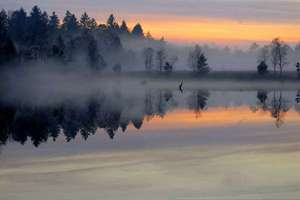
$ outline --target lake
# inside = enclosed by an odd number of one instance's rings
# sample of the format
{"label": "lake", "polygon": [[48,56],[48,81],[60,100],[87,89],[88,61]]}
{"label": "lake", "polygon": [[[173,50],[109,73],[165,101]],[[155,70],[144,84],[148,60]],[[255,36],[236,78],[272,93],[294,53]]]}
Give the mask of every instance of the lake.
{"label": "lake", "polygon": [[269,88],[244,89],[188,88],[181,92],[177,88],[159,87],[148,87],[146,82],[139,87],[116,85],[104,91],[97,89],[82,90],[80,94],[69,91],[47,89],[46,93],[40,85],[33,86],[39,95],[31,95],[32,89],[9,95],[1,102],[0,115],[0,186],[1,200],[40,200],[60,199],[69,200],[98,199],[131,199],[225,200],[300,199],[300,133],[300,92],[295,89]]}

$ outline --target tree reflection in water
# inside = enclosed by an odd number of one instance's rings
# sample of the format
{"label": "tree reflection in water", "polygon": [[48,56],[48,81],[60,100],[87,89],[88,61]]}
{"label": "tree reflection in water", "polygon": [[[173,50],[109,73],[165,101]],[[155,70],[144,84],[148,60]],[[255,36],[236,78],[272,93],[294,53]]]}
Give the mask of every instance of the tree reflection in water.
{"label": "tree reflection in water", "polygon": [[[98,129],[103,129],[112,140],[118,130],[125,132],[130,123],[137,129],[141,130],[144,120],[150,121],[154,116],[164,117],[168,112],[185,106],[179,103],[175,98],[174,91],[158,89],[148,89],[143,94],[138,97],[129,95],[125,96],[118,92],[116,92],[111,95],[102,95],[98,94],[81,104],[76,103],[71,100],[60,104],[44,106],[24,105],[20,104],[16,105],[0,103],[0,143],[5,144],[10,140],[16,141],[23,144],[30,138],[34,146],[38,146],[42,143],[51,139],[55,141],[61,133],[65,136],[66,141],[72,141],[79,133],[85,141],[90,136],[95,134]],[[259,90],[256,95],[257,103],[254,112],[260,110],[270,113],[271,117],[275,118],[275,123],[276,127],[280,127],[283,123],[284,117],[290,107],[281,90],[271,91]],[[210,96],[210,92],[203,90],[195,90],[189,92],[184,96],[186,107],[196,113],[196,117],[199,117],[201,112],[209,107],[208,101]],[[177,95],[184,95],[177,92]],[[222,102],[219,103],[222,107]]]}

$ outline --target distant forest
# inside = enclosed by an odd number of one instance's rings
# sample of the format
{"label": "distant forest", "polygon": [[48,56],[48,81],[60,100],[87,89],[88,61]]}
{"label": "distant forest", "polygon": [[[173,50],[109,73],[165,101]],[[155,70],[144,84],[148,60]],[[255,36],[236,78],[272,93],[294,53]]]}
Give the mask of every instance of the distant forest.
{"label": "distant forest", "polygon": [[233,52],[228,47],[221,49],[217,49],[211,48],[206,45],[202,46],[196,45],[192,48],[169,47],[163,39],[154,39],[149,32],[145,33],[141,24],[137,23],[131,30],[127,25],[125,21],[118,23],[112,13],[105,23],[98,24],[96,20],[92,18],[85,12],[78,18],[70,11],[66,11],[65,15],[61,21],[54,11],[49,16],[47,12],[41,10],[38,6],[34,6],[29,14],[22,8],[18,10],[8,12],[3,9],[0,13],[0,67],[5,69],[14,66],[28,66],[28,64],[33,64],[55,66],[60,66],[87,69],[94,71],[113,71],[117,73],[130,70],[134,66],[138,66],[138,70],[155,71],[167,73],[174,71],[174,65],[187,66],[196,74],[205,74],[211,71],[209,63],[215,67],[221,67],[227,65],[231,67],[240,67],[241,70],[246,63],[261,76],[268,74],[281,75],[290,65],[295,71],[295,76],[300,77],[300,43],[293,48],[279,38],[273,39],[268,45],[260,46],[255,43],[253,43],[249,50],[244,52],[240,51]]}
{"label": "distant forest", "polygon": [[154,45],[163,45],[163,39],[155,41],[149,32],[145,34],[141,25],[138,23],[130,30],[124,20],[120,25],[116,21],[114,15],[110,15],[105,24],[97,24],[96,19],[89,17],[88,13],[83,13],[79,19],[70,11],[66,11],[64,18],[61,21],[54,11],[50,16],[45,12],[43,12],[38,6],[34,6],[29,14],[22,8],[8,13],[3,9],[0,13],[0,65],[19,64],[35,61],[46,62],[54,62],[66,65],[76,63],[89,66],[92,70],[102,70],[109,66],[116,71],[120,71],[123,65],[129,65],[134,63],[135,56],[134,52],[123,48],[121,40],[140,41]]}

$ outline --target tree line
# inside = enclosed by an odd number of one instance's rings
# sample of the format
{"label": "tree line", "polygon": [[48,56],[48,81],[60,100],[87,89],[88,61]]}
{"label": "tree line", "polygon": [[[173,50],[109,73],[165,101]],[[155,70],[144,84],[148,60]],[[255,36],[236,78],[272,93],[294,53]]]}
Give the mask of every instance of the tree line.
{"label": "tree line", "polygon": [[[137,23],[131,30],[124,19],[119,25],[112,13],[105,23],[99,23],[85,12],[78,18],[71,11],[66,11],[63,19],[59,19],[58,15],[53,11],[50,16],[47,12],[41,10],[38,6],[34,6],[28,14],[23,8],[8,13],[3,8],[0,13],[0,66],[4,66],[10,64],[17,64],[35,61],[45,62],[52,61],[65,65],[77,63],[89,66],[90,69],[100,71],[110,66],[113,71],[118,73],[122,71],[125,65],[132,65],[136,64],[137,57],[141,58],[147,72],[156,71],[170,73],[174,70],[174,66],[177,62],[179,58],[175,55],[168,55],[166,44],[163,38],[159,40],[155,40],[149,32],[145,34],[141,24]],[[279,38],[274,38],[270,44],[266,45],[259,49],[257,72],[261,75],[265,75],[272,72],[281,76],[289,63],[288,54],[291,47]],[[197,45],[190,50],[186,63],[195,74],[206,74],[211,71],[208,61],[203,48]],[[133,49],[125,49],[122,40],[124,38],[136,41],[141,40],[149,42],[143,50],[141,55],[136,53]],[[298,77],[300,78],[300,61],[295,64]],[[250,48],[258,48],[256,44]]]}
{"label": "tree line", "polygon": [[[29,14],[22,8],[9,13],[3,9],[0,11],[0,66],[6,65],[11,63],[15,64],[39,60],[45,62],[49,60],[54,60],[66,64],[76,61],[76,58],[84,56],[84,58],[92,69],[99,70],[104,69],[107,65],[107,61],[114,55],[121,55],[126,58],[130,52],[126,52],[123,48],[120,38],[124,36],[135,39],[149,40],[154,41],[150,33],[144,34],[142,26],[138,23],[130,30],[124,20],[119,26],[113,14],[110,15],[106,23],[98,24],[96,20],[92,18],[85,12],[81,15],[79,19],[71,11],[66,11],[64,18],[61,21],[55,12],[50,15],[46,12],[41,10],[38,6],[34,6]],[[120,63],[115,62],[115,69],[119,71]]]}
{"label": "tree line", "polygon": [[[174,66],[178,60],[178,57],[173,55],[174,56],[168,56],[167,52],[164,46],[162,45],[161,47],[156,50],[152,48],[145,48],[143,52],[145,69],[147,71],[156,71],[170,73],[174,70]],[[187,65],[191,68],[194,73],[201,74],[205,74],[209,72],[210,70],[207,59],[204,52],[200,46],[196,45],[189,53],[187,61]]]}
{"label": "tree line", "polygon": [[[278,38],[276,38],[272,40],[270,44],[263,46],[259,51],[258,59],[257,60],[258,62],[257,71],[260,75],[264,75],[270,72],[269,68],[271,67],[268,66],[271,66],[273,73],[274,74],[278,74],[281,76],[287,65],[289,64],[288,55],[289,50],[291,47],[285,43],[282,39]],[[296,68],[297,75],[300,79],[300,64],[298,61],[295,66]],[[300,48],[298,47],[296,46],[296,48]]]}

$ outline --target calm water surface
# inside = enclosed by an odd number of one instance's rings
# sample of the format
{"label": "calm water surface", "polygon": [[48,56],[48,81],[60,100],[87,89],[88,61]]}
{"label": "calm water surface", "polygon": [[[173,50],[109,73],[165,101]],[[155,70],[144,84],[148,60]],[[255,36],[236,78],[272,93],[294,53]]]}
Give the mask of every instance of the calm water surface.
{"label": "calm water surface", "polygon": [[162,89],[146,89],[137,93],[129,93],[116,89],[106,93],[99,93],[83,97],[64,99],[60,101],[43,103],[39,101],[32,103],[17,101],[13,103],[5,102],[1,104],[0,117],[1,134],[0,157],[0,200],[7,200],[46,200],[61,199],[72,200],[95,199],[198,199],[202,200],[267,199],[300,199],[300,108],[298,91],[275,90],[223,91],[214,90],[210,91],[200,90],[181,91]]}

